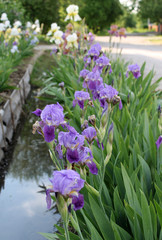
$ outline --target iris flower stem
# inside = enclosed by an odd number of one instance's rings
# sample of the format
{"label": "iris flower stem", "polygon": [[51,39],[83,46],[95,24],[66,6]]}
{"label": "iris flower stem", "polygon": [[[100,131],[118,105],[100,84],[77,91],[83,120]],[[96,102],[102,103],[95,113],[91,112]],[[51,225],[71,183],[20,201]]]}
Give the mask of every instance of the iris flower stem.
{"label": "iris flower stem", "polygon": [[84,240],[83,236],[81,232],[78,220],[77,216],[74,210],[73,212],[74,218],[77,225],[77,230],[81,240]]}
{"label": "iris flower stem", "polygon": [[52,161],[53,161],[55,165],[58,170],[62,170],[61,169],[60,163],[59,163],[57,158],[51,145],[52,144],[48,144],[48,146],[52,155]]}
{"label": "iris flower stem", "polygon": [[99,190],[100,196],[102,193],[103,183],[104,179],[105,171],[104,156],[103,151],[101,144],[100,145],[101,151],[102,155],[101,153],[102,158],[101,167],[101,180]]}
{"label": "iris flower stem", "polygon": [[66,240],[70,240],[70,238],[68,228],[68,221],[64,222],[65,236]]}
{"label": "iris flower stem", "polygon": [[102,159],[101,174],[101,180],[99,190],[99,199],[101,207],[103,210],[106,215],[106,213],[103,205],[102,198],[102,192],[104,179],[105,173],[105,168],[104,159],[103,150],[101,145],[100,143],[102,155]]}

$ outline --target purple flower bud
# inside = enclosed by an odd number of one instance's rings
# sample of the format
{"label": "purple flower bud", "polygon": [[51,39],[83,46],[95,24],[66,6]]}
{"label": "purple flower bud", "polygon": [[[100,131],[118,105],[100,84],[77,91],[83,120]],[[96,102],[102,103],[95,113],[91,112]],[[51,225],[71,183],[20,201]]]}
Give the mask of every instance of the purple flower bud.
{"label": "purple flower bud", "polygon": [[161,114],[161,106],[159,104],[158,109],[158,113]]}
{"label": "purple flower bud", "polygon": [[120,111],[123,107],[122,102],[120,99],[119,105],[119,109]]}
{"label": "purple flower bud", "polygon": [[81,129],[84,130],[84,129],[88,128],[88,121],[86,119],[82,125],[81,124]]}
{"label": "purple flower bud", "polygon": [[72,202],[74,211],[78,210],[82,208],[83,208],[84,204],[84,196],[81,194],[79,194],[77,198],[75,195],[72,199]]}
{"label": "purple flower bud", "polygon": [[36,109],[36,110],[32,112],[34,114],[39,117],[40,117],[42,110],[40,109]]}
{"label": "purple flower bud", "polygon": [[61,147],[61,145],[59,143],[56,147],[56,151],[58,152],[60,160],[61,159],[63,158],[63,153]]}
{"label": "purple flower bud", "polygon": [[158,140],[156,142],[157,149],[159,149],[159,148],[162,143],[162,135],[160,136],[159,136]]}

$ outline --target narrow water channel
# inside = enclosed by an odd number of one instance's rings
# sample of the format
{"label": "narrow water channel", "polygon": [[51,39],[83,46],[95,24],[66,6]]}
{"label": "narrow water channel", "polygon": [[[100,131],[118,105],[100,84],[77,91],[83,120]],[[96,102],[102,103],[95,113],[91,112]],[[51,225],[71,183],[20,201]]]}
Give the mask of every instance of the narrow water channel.
{"label": "narrow water channel", "polygon": [[54,225],[59,221],[60,217],[56,210],[48,211],[47,210],[44,191],[40,186],[46,185],[50,184],[49,179],[52,175],[53,167],[52,162],[49,156],[47,147],[40,134],[32,135],[32,125],[37,120],[35,115],[30,113],[38,107],[33,94],[29,99],[27,104],[24,109],[24,113],[19,126],[18,127],[14,138],[14,142],[7,154],[4,160],[0,165],[0,240],[41,240],[46,239],[37,232],[51,232],[55,231]]}

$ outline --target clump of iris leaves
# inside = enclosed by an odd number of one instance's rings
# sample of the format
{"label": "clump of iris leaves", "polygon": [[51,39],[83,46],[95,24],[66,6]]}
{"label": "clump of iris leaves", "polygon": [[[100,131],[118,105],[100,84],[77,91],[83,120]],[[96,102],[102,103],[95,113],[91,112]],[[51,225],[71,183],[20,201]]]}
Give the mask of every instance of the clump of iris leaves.
{"label": "clump of iris leaves", "polygon": [[22,37],[19,40],[19,52],[11,53],[11,49],[13,45],[14,39],[9,41],[8,41],[7,45],[3,36],[2,34],[0,37],[0,93],[2,93],[6,91],[11,90],[15,88],[12,83],[10,77],[12,72],[16,71],[16,67],[21,63],[24,58],[29,56],[32,55],[33,51],[33,46],[28,44],[30,43],[24,39],[26,38]]}
{"label": "clump of iris leaves", "polygon": [[[99,206],[98,198],[94,195],[88,193],[85,188],[82,191],[85,201],[84,208],[80,211],[76,212],[84,239],[99,240],[154,240],[162,239],[162,174],[161,170],[162,152],[162,148],[157,149],[155,143],[160,135],[160,116],[161,92],[157,90],[160,79],[153,84],[152,81],[155,72],[151,71],[144,76],[145,62],[141,68],[141,77],[135,79],[131,73],[127,79],[125,75],[127,70],[128,63],[125,63],[119,59],[111,61],[113,72],[106,78],[106,83],[111,85],[118,90],[120,96],[123,104],[123,109],[120,111],[118,107],[114,108],[111,119],[114,124],[112,155],[106,167],[102,197],[104,209]],[[81,133],[80,115],[81,111],[77,105],[74,109],[72,105],[75,90],[82,90],[82,82],[78,81],[80,72],[84,67],[83,56],[76,59],[63,55],[57,56],[53,55],[57,63],[53,70],[47,73],[43,80],[44,85],[41,98],[49,104],[59,102],[63,107],[71,126]],[[48,239],[65,239],[63,228],[56,225],[58,232],[54,234],[42,234]],[[98,163],[100,163],[100,152],[98,148],[93,146],[93,155]],[[91,184],[96,189],[98,185],[98,178],[92,175],[89,180]],[[70,239],[75,240],[80,239],[75,231],[69,231]],[[94,108],[89,107],[87,113],[87,117],[93,114]],[[64,91],[59,86],[60,82],[64,82]]]}

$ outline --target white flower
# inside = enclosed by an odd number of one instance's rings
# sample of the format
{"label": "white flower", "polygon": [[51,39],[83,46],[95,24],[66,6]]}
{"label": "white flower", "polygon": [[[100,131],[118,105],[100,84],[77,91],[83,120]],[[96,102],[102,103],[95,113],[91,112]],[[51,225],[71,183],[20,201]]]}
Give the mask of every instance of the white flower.
{"label": "white flower", "polygon": [[28,21],[26,24],[26,28],[31,28],[32,26],[31,22]]}
{"label": "white flower", "polygon": [[67,36],[66,41],[67,39],[67,44],[66,48],[68,48],[73,47],[78,48],[77,37],[76,33],[74,33],[72,34]]}
{"label": "white flower", "polygon": [[40,30],[40,24],[38,18],[32,26],[32,28],[33,30],[34,28],[37,33],[40,32],[41,28]]}
{"label": "white flower", "polygon": [[40,27],[36,27],[36,30],[35,28],[36,33],[40,33],[41,31]]}
{"label": "white flower", "polygon": [[70,18],[70,20],[79,21],[81,20],[80,16],[78,15],[79,7],[76,5],[69,5],[66,10],[68,14],[65,19],[65,21],[69,20]]}
{"label": "white flower", "polygon": [[2,13],[1,17],[1,21],[7,21],[8,19],[7,14],[6,13]]}
{"label": "white flower", "polygon": [[58,23],[52,23],[51,26],[51,30],[54,32],[58,31],[60,28],[57,24]]}
{"label": "white flower", "polygon": [[5,25],[2,23],[0,23],[0,31],[4,31],[5,29]]}
{"label": "white flower", "polygon": [[14,24],[14,27],[20,28],[18,27],[22,26],[22,23],[20,21],[16,21]]}
{"label": "white flower", "polygon": [[11,31],[11,36],[18,36],[19,34],[19,32],[17,28],[12,28]]}
{"label": "white flower", "polygon": [[38,28],[40,25],[38,18],[36,21],[35,19],[35,26],[36,24]]}
{"label": "white flower", "polygon": [[50,36],[52,35],[52,31],[50,29],[50,32],[49,30],[47,34],[45,35]]}
{"label": "white flower", "polygon": [[52,39],[56,41],[54,42],[58,45],[62,43],[63,41],[63,37],[62,39],[63,33],[63,32],[59,30],[60,31],[56,31],[54,34],[53,38]]}
{"label": "white flower", "polygon": [[11,27],[10,22],[9,20],[8,20],[4,22],[5,28],[9,28],[8,27],[10,28]]}
{"label": "white flower", "polygon": [[19,46],[14,45],[11,50],[11,53],[19,52],[18,47]]}

